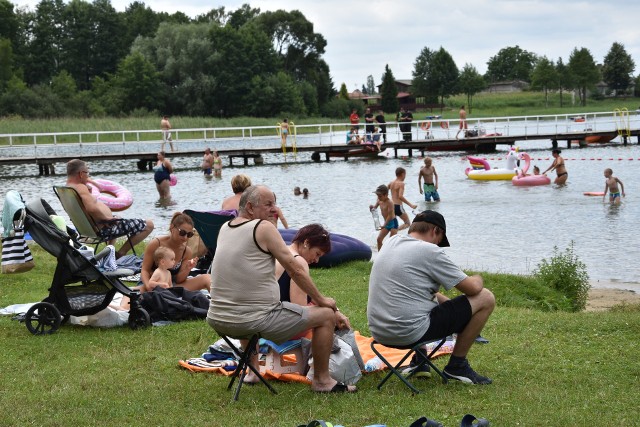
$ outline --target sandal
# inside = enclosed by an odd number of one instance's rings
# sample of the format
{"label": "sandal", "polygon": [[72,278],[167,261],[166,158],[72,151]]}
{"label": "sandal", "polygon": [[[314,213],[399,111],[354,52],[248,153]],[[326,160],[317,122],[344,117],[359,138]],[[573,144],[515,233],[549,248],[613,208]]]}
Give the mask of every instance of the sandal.
{"label": "sandal", "polygon": [[[483,418],[479,418],[479,419],[474,416],[470,414],[466,414],[463,418],[461,422],[460,427],[471,427],[475,426],[484,427],[491,425],[490,424],[488,420]],[[478,421],[475,424],[474,421]]]}
{"label": "sandal", "polygon": [[421,417],[412,423],[409,427],[443,427],[443,426],[440,422],[430,419],[426,417]]}

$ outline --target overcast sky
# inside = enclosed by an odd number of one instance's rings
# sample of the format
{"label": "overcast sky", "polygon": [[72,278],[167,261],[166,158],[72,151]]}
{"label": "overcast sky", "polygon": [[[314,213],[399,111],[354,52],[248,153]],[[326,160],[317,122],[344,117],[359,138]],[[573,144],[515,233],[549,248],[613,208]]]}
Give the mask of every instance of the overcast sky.
{"label": "overcast sky", "polygon": [[[441,47],[449,52],[460,69],[468,62],[483,74],[486,70],[488,60],[503,48],[517,45],[523,49],[556,61],[560,56],[566,64],[573,48],[589,48],[597,63],[601,63],[614,42],[622,43],[637,65],[635,75],[640,74],[640,0],[626,0],[575,1],[569,0],[459,0],[455,1],[407,0],[250,0],[238,1],[194,0],[149,0],[144,3],[155,11],[180,12],[193,17],[223,5],[227,12],[235,10],[245,2],[262,11],[295,8],[301,11],[314,26],[315,32],[322,34],[328,40],[324,58],[328,64],[336,90],[345,82],[349,91],[362,87],[369,75],[373,76],[375,84],[380,84],[385,65],[389,65],[396,79],[410,79],[415,60],[425,46],[435,51]],[[110,0],[117,11],[123,11],[131,0]],[[35,7],[37,0],[12,0],[13,5]]]}

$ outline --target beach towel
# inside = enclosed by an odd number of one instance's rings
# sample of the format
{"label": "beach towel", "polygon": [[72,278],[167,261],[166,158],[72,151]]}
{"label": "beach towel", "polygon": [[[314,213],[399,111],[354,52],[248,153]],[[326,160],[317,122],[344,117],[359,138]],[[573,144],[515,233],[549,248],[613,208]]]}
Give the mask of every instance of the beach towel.
{"label": "beach towel", "polygon": [[[370,345],[374,338],[362,336],[357,330],[354,334],[358,349],[365,363],[369,360],[375,358],[376,356],[371,349]],[[189,363],[190,358],[186,360],[181,360],[177,363],[182,367],[192,372],[212,372],[229,376],[234,372],[227,370],[223,367],[211,366],[205,368]],[[272,372],[268,370],[264,370],[263,376],[267,379],[273,379],[286,382],[299,382],[309,384],[312,382],[303,375],[295,374],[280,374]],[[380,351],[389,362],[394,365],[400,361],[407,351],[406,349],[395,349],[381,346],[377,347]],[[452,353],[455,341],[447,341],[434,355],[435,358]],[[409,364],[410,360],[405,362]]]}

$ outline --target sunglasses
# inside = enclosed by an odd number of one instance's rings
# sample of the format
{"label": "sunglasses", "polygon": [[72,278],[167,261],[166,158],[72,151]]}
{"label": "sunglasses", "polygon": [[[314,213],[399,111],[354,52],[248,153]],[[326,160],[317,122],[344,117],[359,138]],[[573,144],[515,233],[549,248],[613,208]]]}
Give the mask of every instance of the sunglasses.
{"label": "sunglasses", "polygon": [[186,236],[189,238],[193,237],[194,236],[194,232],[188,232],[177,227],[175,228],[178,230],[179,236],[183,237]]}

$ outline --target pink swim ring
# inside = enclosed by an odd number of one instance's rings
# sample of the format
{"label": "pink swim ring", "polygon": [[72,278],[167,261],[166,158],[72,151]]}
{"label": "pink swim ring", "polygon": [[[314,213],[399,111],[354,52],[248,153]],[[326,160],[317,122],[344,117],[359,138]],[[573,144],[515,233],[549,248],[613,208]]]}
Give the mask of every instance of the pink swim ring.
{"label": "pink swim ring", "polygon": [[93,179],[93,182],[95,182],[96,186],[92,185],[92,183],[88,183],[92,194],[97,200],[103,203],[113,211],[121,211],[130,207],[133,202],[133,198],[131,192],[121,185],[112,181],[104,179]]}

